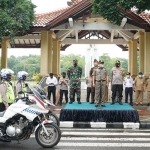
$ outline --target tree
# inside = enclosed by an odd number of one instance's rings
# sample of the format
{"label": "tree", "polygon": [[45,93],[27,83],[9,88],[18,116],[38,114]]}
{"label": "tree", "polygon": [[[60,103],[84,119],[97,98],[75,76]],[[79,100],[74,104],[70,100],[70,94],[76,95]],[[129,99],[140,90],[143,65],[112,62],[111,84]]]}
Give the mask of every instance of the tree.
{"label": "tree", "polygon": [[116,59],[117,60],[119,60],[121,64],[121,68],[122,66],[127,72],[128,70],[128,60],[123,58],[112,58],[106,53],[104,53],[100,58],[100,60],[104,61],[104,67],[105,67],[107,71],[109,76],[110,76],[111,69],[115,66]]}
{"label": "tree", "polygon": [[61,55],[61,67],[60,65],[61,69],[61,72],[67,72],[68,68],[73,65],[73,60],[76,59],[78,60],[78,64],[82,69],[82,76],[85,76],[85,60],[83,56],[79,55],[69,54],[71,55]]}
{"label": "tree", "polygon": [[35,18],[34,13],[34,9],[36,6],[30,1],[32,0],[0,0],[0,41],[1,41],[3,37],[7,36],[10,40],[11,39],[16,35],[21,35],[27,31],[34,20]]}
{"label": "tree", "polygon": [[104,0],[93,0],[92,12],[95,14],[99,14],[103,16],[104,18],[113,23],[119,25],[121,24],[122,18],[120,14],[120,9],[123,9],[125,11],[129,10],[134,7],[138,8],[137,9],[137,13],[140,13],[146,10],[147,8],[149,11],[150,7],[150,3],[149,0],[106,0],[108,1]]}

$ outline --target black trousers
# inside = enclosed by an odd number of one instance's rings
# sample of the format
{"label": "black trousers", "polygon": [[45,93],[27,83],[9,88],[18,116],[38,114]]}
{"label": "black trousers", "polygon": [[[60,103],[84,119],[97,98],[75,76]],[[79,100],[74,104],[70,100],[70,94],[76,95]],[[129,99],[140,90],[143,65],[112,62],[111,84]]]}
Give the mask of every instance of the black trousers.
{"label": "black trousers", "polygon": [[51,97],[51,92],[53,95],[53,102],[55,105],[56,99],[56,87],[54,86],[48,86],[48,97],[49,101]]}
{"label": "black trousers", "polygon": [[67,104],[68,102],[68,90],[60,90],[60,104],[62,104],[63,94],[65,95],[65,100]]}
{"label": "black trousers", "polygon": [[[0,112],[2,112],[6,110],[5,107],[4,103],[0,103]],[[9,107],[12,103],[8,103]]]}
{"label": "black trousers", "polygon": [[126,87],[125,90],[125,103],[128,103],[128,95],[130,95],[130,104],[132,104],[133,98],[132,99],[133,93],[133,88],[131,87]]}
{"label": "black trousers", "polygon": [[123,84],[113,84],[112,87],[112,102],[115,102],[116,94],[117,90],[118,91],[119,97],[119,102],[121,102],[122,98]]}
{"label": "black trousers", "polygon": [[91,92],[91,87],[87,87],[87,93],[86,102],[89,102],[89,100]]}

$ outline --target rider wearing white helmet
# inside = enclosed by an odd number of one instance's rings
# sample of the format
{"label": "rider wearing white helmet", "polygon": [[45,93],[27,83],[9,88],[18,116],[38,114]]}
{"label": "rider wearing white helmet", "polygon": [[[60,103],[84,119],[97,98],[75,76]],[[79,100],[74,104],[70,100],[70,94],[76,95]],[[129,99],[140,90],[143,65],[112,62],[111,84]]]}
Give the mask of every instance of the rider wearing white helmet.
{"label": "rider wearing white helmet", "polygon": [[14,73],[11,69],[5,68],[6,69],[2,69],[0,75],[1,73],[2,82],[1,80],[0,87],[0,112],[6,110],[10,104],[12,104],[14,101],[15,97],[14,93],[13,88],[10,83],[12,73],[13,75]]}
{"label": "rider wearing white helmet", "polygon": [[28,87],[27,83],[25,83],[26,78],[28,74],[26,71],[19,71],[18,73],[18,77],[19,79],[16,85],[16,92],[18,95],[18,97],[22,97],[23,96],[17,93],[20,91],[26,92],[27,91],[27,87]]}

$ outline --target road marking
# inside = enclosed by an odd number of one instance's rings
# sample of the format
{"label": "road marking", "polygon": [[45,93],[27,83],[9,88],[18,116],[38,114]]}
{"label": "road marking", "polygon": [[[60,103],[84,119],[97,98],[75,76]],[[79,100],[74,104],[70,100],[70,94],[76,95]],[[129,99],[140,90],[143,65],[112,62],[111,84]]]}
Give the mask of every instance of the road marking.
{"label": "road marking", "polygon": [[97,133],[89,132],[62,132],[62,135],[68,135],[69,136],[80,135],[78,136],[82,135],[83,137],[83,135],[87,136],[100,135],[121,135],[119,136],[123,135],[134,136],[140,135],[138,136],[148,136],[149,135],[150,137],[150,133],[132,133],[128,132],[120,133],[113,133],[101,132]]}
{"label": "road marking", "polygon": [[69,143],[60,142],[56,145],[59,146],[69,146],[76,147],[74,146],[83,147],[95,147],[93,146],[98,147],[150,147],[150,143],[76,143],[72,142],[74,143],[69,142]]}
{"label": "road marking", "polygon": [[61,137],[61,140],[67,141],[71,140],[69,141],[79,141],[83,140],[84,141],[89,141],[87,140],[92,141],[150,141],[150,138],[135,138],[137,137],[133,138],[129,138],[131,137],[127,138],[114,138],[116,137],[110,138],[95,138],[91,137],[93,138],[85,137],[77,137],[79,138],[75,137]]}

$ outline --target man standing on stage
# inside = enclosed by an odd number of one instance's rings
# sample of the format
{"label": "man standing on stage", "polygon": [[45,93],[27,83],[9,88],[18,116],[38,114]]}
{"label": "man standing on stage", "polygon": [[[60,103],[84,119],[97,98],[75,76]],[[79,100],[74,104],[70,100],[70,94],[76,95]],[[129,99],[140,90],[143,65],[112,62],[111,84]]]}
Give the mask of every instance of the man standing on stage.
{"label": "man standing on stage", "polygon": [[82,68],[78,66],[77,62],[78,63],[76,59],[74,60],[73,61],[73,66],[69,67],[67,71],[67,74],[70,81],[70,102],[68,103],[72,104],[74,100],[74,92],[76,92],[77,96],[78,105],[79,104],[81,104],[80,100],[81,96],[81,79],[80,81],[82,73]]}
{"label": "man standing on stage", "polygon": [[112,105],[115,103],[116,93],[118,89],[119,97],[119,103],[120,105],[124,104],[122,102],[122,98],[123,84],[123,76],[125,72],[125,70],[121,67],[120,66],[120,61],[117,60],[115,66],[116,67],[113,67],[110,74],[111,78],[112,86],[112,103],[111,103]]}
{"label": "man standing on stage", "polygon": [[[89,104],[94,104],[95,98],[95,86],[94,88],[93,84],[92,82],[91,89],[91,103]],[[90,72],[90,76],[92,76],[92,75],[95,69],[96,70],[98,66],[98,62],[95,58],[94,60],[94,67],[91,68]]]}
{"label": "man standing on stage", "polygon": [[106,69],[103,67],[104,62],[103,61],[99,61],[98,68],[94,70],[93,75],[93,85],[95,88],[95,101],[96,101],[95,103],[95,107],[98,107],[98,104],[101,103],[101,106],[104,107],[105,107],[104,101],[105,101],[106,84],[108,87],[109,81]]}

